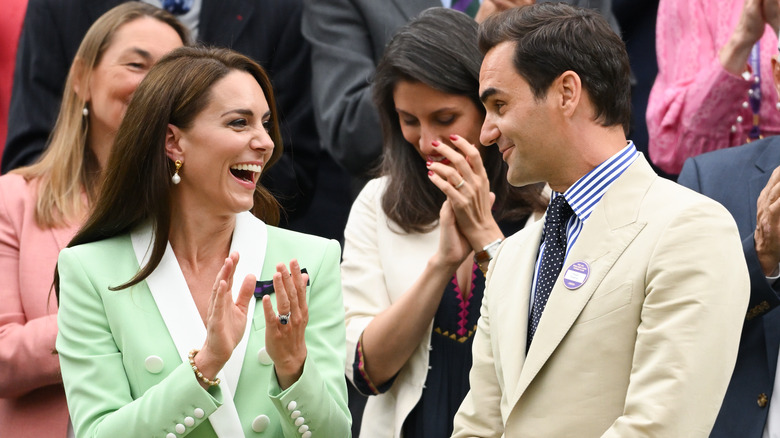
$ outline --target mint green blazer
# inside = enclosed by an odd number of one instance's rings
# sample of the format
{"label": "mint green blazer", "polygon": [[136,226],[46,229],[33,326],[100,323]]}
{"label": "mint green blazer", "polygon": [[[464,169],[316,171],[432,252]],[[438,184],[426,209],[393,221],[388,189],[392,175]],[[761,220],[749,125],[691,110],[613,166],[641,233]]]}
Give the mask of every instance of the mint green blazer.
{"label": "mint green blazer", "polygon": [[307,293],[309,320],[305,335],[308,354],[301,379],[284,391],[279,388],[271,360],[264,349],[265,321],[261,300],[253,299],[245,336],[220,374],[224,382],[206,391],[201,387],[185,357],[191,348],[200,348],[206,332],[195,307],[169,245],[163,260],[150,278],[130,288],[113,292],[108,288],[129,280],[137,271],[145,251],[139,251],[150,230],[65,249],[59,255],[60,295],[57,346],[70,414],[77,437],[240,437],[350,437],[350,423],[344,375],[345,359],[345,329],[339,270],[340,250],[337,242],[267,226],[246,212],[238,215],[230,252],[237,250],[241,257],[235,271],[234,295],[246,273],[254,273],[259,280],[271,280],[276,264],[296,258],[311,278]]}

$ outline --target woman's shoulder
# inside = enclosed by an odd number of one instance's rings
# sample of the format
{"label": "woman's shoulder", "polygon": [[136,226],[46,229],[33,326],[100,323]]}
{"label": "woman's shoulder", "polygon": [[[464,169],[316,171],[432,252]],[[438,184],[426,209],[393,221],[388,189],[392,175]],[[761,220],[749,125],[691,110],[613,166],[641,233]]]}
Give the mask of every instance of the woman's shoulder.
{"label": "woman's shoulder", "polygon": [[308,254],[323,253],[334,246],[340,248],[339,244],[336,240],[328,239],[318,236],[281,228],[274,226],[266,225],[268,233],[268,251],[290,253],[299,258],[298,254]]}
{"label": "woman's shoulder", "polygon": [[279,263],[289,264],[291,260],[296,259],[300,266],[308,270],[310,277],[315,277],[324,269],[333,269],[337,271],[341,258],[341,247],[337,241],[321,237],[284,229],[272,226],[267,226],[268,232],[264,266],[263,271],[268,272],[273,271],[275,266]]}
{"label": "woman's shoulder", "polygon": [[69,253],[74,255],[80,259],[92,259],[111,264],[117,260],[117,256],[123,252],[133,253],[132,245],[129,234],[123,234],[92,242],[81,244],[63,249],[61,253]]}
{"label": "woman's shoulder", "polygon": [[37,206],[37,181],[33,180],[29,181],[19,174],[5,174],[0,177],[0,228],[6,231],[13,230],[17,234],[22,234],[22,229],[31,226],[34,228],[40,227],[35,219],[35,213]]}
{"label": "woman's shoulder", "polygon": [[[389,182],[389,177],[383,176],[371,180],[363,187],[352,205],[349,220],[353,222],[355,216],[363,216],[368,215],[373,217],[377,215],[383,216],[381,201]],[[347,226],[349,227],[349,222]]]}
{"label": "woman's shoulder", "polygon": [[23,175],[15,173],[6,173],[0,177],[0,186],[5,187],[13,187],[20,188],[29,185],[29,182]]}
{"label": "woman's shoulder", "polygon": [[385,176],[382,176],[368,181],[358,195],[357,200],[365,200],[363,201],[372,200],[376,201],[376,200],[380,199],[386,189],[389,182],[389,177]]}
{"label": "woman's shoulder", "polygon": [[24,176],[19,174],[10,173],[0,176],[0,196],[4,199],[5,203],[12,203],[14,200],[19,201],[23,201],[31,199],[35,199],[35,188],[37,185],[37,180],[27,180]]}

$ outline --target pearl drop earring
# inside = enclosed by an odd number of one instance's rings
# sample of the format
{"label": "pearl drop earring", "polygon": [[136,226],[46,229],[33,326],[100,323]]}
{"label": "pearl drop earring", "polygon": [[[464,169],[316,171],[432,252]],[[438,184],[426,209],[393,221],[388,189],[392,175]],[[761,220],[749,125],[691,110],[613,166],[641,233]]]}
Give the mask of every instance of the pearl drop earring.
{"label": "pearl drop earring", "polygon": [[776,108],[779,112],[780,110],[780,101],[778,101],[775,106],[776,106]]}
{"label": "pearl drop earring", "polygon": [[88,108],[85,103],[85,105],[82,110],[83,117],[88,117],[89,113],[89,109]]}
{"label": "pearl drop earring", "polygon": [[175,185],[180,183],[181,182],[181,178],[179,175],[179,171],[183,164],[181,160],[176,160],[174,164],[175,164],[175,172],[172,177],[172,181]]}

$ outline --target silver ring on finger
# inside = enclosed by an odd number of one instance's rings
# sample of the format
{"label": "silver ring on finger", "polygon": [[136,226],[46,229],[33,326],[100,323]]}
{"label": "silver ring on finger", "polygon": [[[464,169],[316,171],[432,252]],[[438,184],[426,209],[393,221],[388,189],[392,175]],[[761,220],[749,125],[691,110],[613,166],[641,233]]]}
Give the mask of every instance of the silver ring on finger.
{"label": "silver ring on finger", "polygon": [[279,314],[278,316],[279,322],[283,325],[287,325],[289,322],[291,316],[291,312],[287,312],[286,314]]}
{"label": "silver ring on finger", "polygon": [[456,189],[460,189],[465,183],[465,179],[461,179],[461,181],[453,187]]}

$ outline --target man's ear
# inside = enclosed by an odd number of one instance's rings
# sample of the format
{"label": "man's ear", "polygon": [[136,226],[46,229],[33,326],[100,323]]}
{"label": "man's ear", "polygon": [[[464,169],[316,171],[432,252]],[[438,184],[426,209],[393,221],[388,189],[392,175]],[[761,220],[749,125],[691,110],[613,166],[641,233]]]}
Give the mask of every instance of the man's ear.
{"label": "man's ear", "polygon": [[571,117],[577,109],[582,99],[583,90],[580,77],[576,72],[569,70],[561,74],[556,80],[554,84],[558,91],[560,96],[560,105],[564,115]]}
{"label": "man's ear", "polygon": [[89,81],[87,77],[87,68],[83,59],[79,57],[76,57],[71,67],[71,76],[73,79],[73,85],[72,83],[74,93],[85,102],[89,102],[91,98],[90,92]]}
{"label": "man's ear", "polygon": [[172,124],[168,124],[165,139],[165,144],[166,154],[172,161],[181,160],[183,161],[184,151],[181,141],[182,132],[178,127]]}

